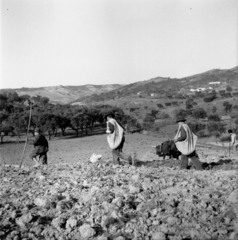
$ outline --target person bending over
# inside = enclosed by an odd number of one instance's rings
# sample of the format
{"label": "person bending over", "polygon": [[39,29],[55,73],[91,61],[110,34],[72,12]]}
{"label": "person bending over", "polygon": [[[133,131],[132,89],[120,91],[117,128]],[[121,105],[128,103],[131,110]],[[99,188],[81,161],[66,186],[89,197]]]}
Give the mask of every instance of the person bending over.
{"label": "person bending over", "polygon": [[[48,142],[44,135],[42,134],[40,129],[38,128],[36,128],[35,131],[35,138],[32,143],[31,141],[30,143],[34,145],[34,148],[30,154],[30,157],[35,163],[34,167],[37,167],[41,165],[47,165],[47,152],[49,151],[49,147]],[[37,157],[39,157],[39,160],[37,160]]]}
{"label": "person bending over", "polygon": [[107,127],[106,131],[107,135],[107,140],[110,148],[112,149],[113,161],[114,164],[120,164],[120,158],[129,162],[129,164],[134,165],[136,165],[135,164],[131,156],[124,153],[123,151],[123,147],[125,142],[125,138],[124,129],[114,118],[114,114],[112,113],[108,113],[105,117],[105,118],[107,122]]}
{"label": "person bending over", "polygon": [[178,125],[178,129],[176,134],[174,138],[174,141],[178,150],[182,153],[181,156],[181,164],[180,168],[183,169],[188,169],[188,160],[190,157],[192,165],[194,166],[196,170],[202,170],[203,168],[201,163],[199,160],[198,155],[196,151],[196,148],[197,136],[193,134],[193,133],[187,124],[185,123],[186,119],[182,117],[178,117],[176,121],[177,121]]}

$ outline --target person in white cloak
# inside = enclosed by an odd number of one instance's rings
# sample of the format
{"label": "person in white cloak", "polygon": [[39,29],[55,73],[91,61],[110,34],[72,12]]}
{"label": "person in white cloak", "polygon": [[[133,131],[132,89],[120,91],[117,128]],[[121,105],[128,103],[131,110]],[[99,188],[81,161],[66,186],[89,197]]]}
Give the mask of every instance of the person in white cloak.
{"label": "person in white cloak", "polygon": [[234,133],[233,132],[230,128],[228,131],[228,133],[229,133],[231,137],[231,141],[229,145],[229,147],[231,146],[233,150],[234,159],[235,157],[238,161],[238,144],[237,135]]}
{"label": "person in white cloak", "polygon": [[174,138],[174,141],[177,148],[181,153],[181,164],[180,168],[183,169],[188,169],[188,161],[189,157],[191,159],[191,163],[195,168],[197,170],[202,170],[203,168],[201,163],[199,160],[198,155],[196,151],[196,147],[197,137],[191,130],[187,124],[185,123],[186,119],[181,116],[177,118],[178,127],[179,126],[176,134]]}
{"label": "person in white cloak", "polygon": [[106,129],[107,136],[107,140],[110,148],[112,149],[113,161],[114,164],[120,164],[120,158],[129,162],[129,164],[134,165],[136,165],[135,164],[131,156],[126,154],[122,151],[123,149],[124,144],[125,140],[124,131],[125,131],[123,127],[114,119],[114,114],[112,113],[108,113],[105,117],[105,118],[107,121],[107,131]]}

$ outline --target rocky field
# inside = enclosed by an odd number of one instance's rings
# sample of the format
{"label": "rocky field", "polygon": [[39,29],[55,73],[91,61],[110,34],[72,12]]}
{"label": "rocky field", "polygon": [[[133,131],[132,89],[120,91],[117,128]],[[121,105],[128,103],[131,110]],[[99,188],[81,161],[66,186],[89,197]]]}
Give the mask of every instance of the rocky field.
{"label": "rocky field", "polygon": [[[23,144],[6,144],[1,146],[1,155],[2,165],[0,173],[1,179],[0,196],[0,239],[61,239],[78,240],[82,239],[113,240],[139,239],[166,240],[204,240],[238,240],[238,164],[232,157],[224,156],[224,148],[199,145],[198,152],[201,159],[206,167],[205,171],[187,170],[179,170],[179,160],[169,160],[163,161],[156,156],[154,146],[164,140],[154,136],[138,134],[126,135],[125,152],[135,155],[138,161],[137,166],[131,166],[125,163],[119,166],[111,164],[111,154],[106,142],[105,135],[54,141],[50,141],[49,163],[48,167],[34,168],[27,156],[32,147],[28,145],[22,169],[15,166],[20,161]],[[93,153],[102,154],[102,160],[95,163],[88,161]]]}

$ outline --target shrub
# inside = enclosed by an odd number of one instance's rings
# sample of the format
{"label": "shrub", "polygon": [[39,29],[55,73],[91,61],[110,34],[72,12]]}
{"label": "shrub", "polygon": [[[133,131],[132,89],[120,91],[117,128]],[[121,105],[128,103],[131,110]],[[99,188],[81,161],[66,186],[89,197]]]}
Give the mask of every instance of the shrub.
{"label": "shrub", "polygon": [[149,114],[147,114],[143,121],[143,128],[144,130],[148,130],[151,129],[151,128],[153,125],[155,121],[155,118]]}
{"label": "shrub", "polygon": [[220,122],[214,121],[212,121],[207,124],[207,129],[209,133],[210,136],[214,136],[218,137],[223,133],[224,133],[226,129],[225,128],[225,124]]}
{"label": "shrub", "polygon": [[163,104],[158,104],[156,105],[160,108],[164,108]]}
{"label": "shrub", "polygon": [[209,95],[204,98],[204,102],[212,102],[215,98],[216,100],[216,93],[209,93],[211,94],[207,94]]}
{"label": "shrub", "polygon": [[206,137],[207,137],[207,131],[205,130],[199,130],[196,134],[199,138]]}
{"label": "shrub", "polygon": [[174,113],[176,118],[179,117],[185,117],[189,115],[189,111],[188,111],[184,109],[177,109],[179,110],[175,110]]}
{"label": "shrub", "polygon": [[198,108],[200,109],[195,109],[192,114],[193,117],[197,119],[204,118],[208,115],[207,114],[206,111],[202,108]]}
{"label": "shrub", "polygon": [[220,121],[220,117],[216,114],[212,114],[208,115],[208,120],[211,121],[219,122]]}
{"label": "shrub", "polygon": [[205,130],[206,126],[206,125],[199,122],[188,122],[188,124],[191,130],[196,134],[200,131],[203,130]]}

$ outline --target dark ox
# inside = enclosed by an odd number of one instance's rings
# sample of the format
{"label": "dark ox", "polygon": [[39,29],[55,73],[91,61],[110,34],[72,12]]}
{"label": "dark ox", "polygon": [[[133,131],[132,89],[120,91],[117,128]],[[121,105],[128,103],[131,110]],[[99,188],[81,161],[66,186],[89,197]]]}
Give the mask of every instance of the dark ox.
{"label": "dark ox", "polygon": [[168,140],[164,142],[160,145],[157,145],[156,148],[156,154],[159,156],[163,156],[164,161],[165,159],[166,158],[164,157],[169,156],[169,158],[174,158],[178,159],[178,158],[181,154],[178,150],[174,142],[175,141],[169,140]]}

